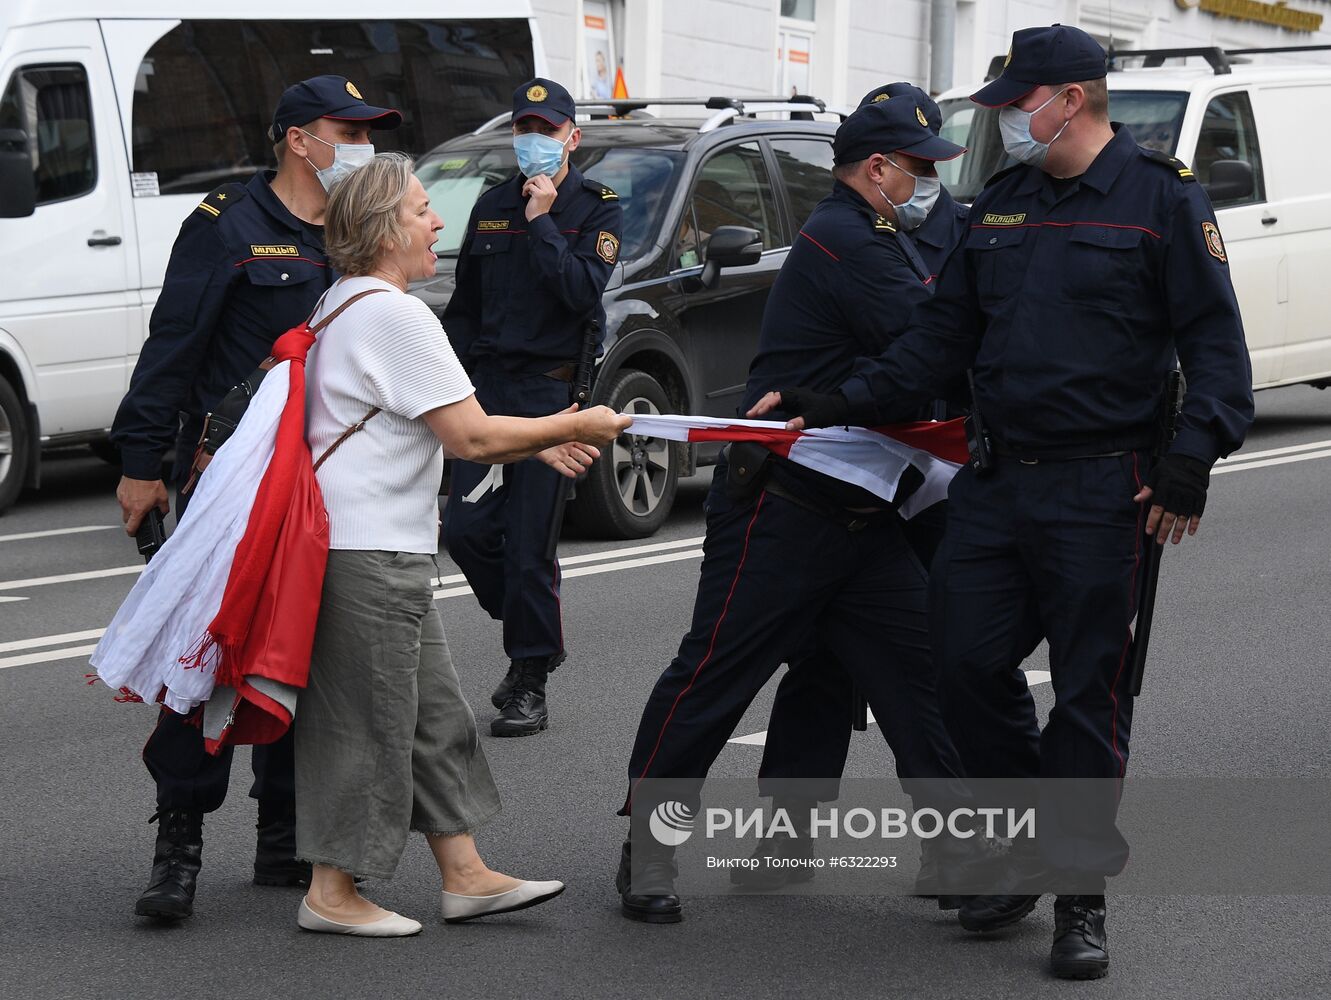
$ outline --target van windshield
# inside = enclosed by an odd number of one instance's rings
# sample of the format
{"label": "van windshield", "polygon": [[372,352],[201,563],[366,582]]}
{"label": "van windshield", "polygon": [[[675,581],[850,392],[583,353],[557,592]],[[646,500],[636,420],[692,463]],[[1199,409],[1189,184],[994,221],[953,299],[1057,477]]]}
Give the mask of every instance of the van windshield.
{"label": "van windshield", "polygon": [[[998,123],[998,109],[983,108],[965,97],[942,102],[940,108],[943,116],[942,137],[968,147],[968,152],[955,160],[937,164],[939,176],[955,198],[964,202],[972,202],[992,174],[1016,163],[1004,153]],[[1173,155],[1177,145],[1179,130],[1189,94],[1179,91],[1110,90],[1110,119],[1127,125],[1138,144]]]}
{"label": "van windshield", "polygon": [[[584,146],[573,152],[572,161],[585,176],[615,190],[624,213],[620,257],[633,260],[647,248],[659,229],[683,154],[672,150],[653,148]],[[472,207],[483,192],[517,173],[516,157],[510,145],[480,150],[439,150],[417,161],[416,172],[431,199],[431,207],[446,223],[434,248],[440,256],[455,257],[463,240]]]}

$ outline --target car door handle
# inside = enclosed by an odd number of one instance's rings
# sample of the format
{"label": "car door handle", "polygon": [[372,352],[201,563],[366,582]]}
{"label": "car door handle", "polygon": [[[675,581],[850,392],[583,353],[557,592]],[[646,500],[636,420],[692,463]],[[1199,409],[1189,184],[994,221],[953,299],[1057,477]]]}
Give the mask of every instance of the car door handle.
{"label": "car door handle", "polygon": [[106,236],[104,237],[89,237],[86,244],[90,247],[107,246],[118,246],[123,242],[120,236]]}
{"label": "car door handle", "polygon": [[1278,218],[1273,216],[1264,216],[1261,220],[1261,225],[1267,226],[1275,224],[1278,220]]}

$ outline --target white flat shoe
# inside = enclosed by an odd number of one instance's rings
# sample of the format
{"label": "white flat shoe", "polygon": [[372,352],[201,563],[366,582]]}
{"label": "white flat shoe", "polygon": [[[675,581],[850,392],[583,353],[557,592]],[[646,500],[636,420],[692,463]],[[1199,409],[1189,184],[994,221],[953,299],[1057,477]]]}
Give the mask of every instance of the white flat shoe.
{"label": "white flat shoe", "polygon": [[346,924],[331,920],[318,914],[309,907],[307,901],[303,897],[298,913],[298,925],[305,930],[315,932],[370,937],[398,937],[411,936],[421,932],[423,926],[419,922],[396,913],[390,913],[381,919],[365,924]]}
{"label": "white flat shoe", "polygon": [[556,897],[564,891],[566,885],[556,880],[544,881],[524,881],[512,890],[485,896],[473,896],[453,893],[446,890],[442,892],[442,913],[444,921],[448,923],[462,922],[481,916],[511,912],[537,905]]}

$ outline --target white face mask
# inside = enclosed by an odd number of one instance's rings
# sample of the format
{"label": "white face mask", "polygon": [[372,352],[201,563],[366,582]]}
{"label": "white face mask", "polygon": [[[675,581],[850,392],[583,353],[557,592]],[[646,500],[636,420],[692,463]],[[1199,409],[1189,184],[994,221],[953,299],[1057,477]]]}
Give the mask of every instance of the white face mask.
{"label": "white face mask", "polygon": [[1018,162],[1039,168],[1043,165],[1052,144],[1066,128],[1070,120],[1065,121],[1063,125],[1048,143],[1041,143],[1033,137],[1030,127],[1032,117],[1066,91],[1064,87],[1031,112],[1022,111],[1010,105],[1002,108],[999,115],[1000,131],[1005,152]]}
{"label": "white face mask", "polygon": [[334,148],[334,160],[329,167],[321,169],[311,165],[327,193],[336,182],[373,158],[376,150],[372,144],[330,143],[301,129],[299,130],[306,136]]}
{"label": "white face mask", "polygon": [[891,202],[879,186],[879,193],[894,210],[899,226],[906,231],[912,231],[922,225],[938,200],[941,188],[941,180],[936,177],[915,176],[891,160],[885,158],[886,163],[913,178],[914,186],[911,197],[904,203],[899,205]]}

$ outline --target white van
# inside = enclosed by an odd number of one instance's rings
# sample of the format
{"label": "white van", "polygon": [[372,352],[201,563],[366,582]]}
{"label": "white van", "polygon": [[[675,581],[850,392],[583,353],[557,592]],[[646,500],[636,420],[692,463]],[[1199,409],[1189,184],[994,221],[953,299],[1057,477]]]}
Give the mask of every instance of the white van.
{"label": "white van", "polygon": [[[1331,381],[1331,173],[1325,164],[1324,123],[1331,119],[1331,66],[1261,65],[1261,50],[1255,50],[1253,63],[1233,58],[1218,49],[1160,51],[1145,55],[1148,64],[1187,53],[1198,58],[1179,66],[1117,70],[1109,72],[1110,119],[1126,123],[1139,144],[1169,153],[1188,163],[1211,197],[1225,244],[1251,354],[1254,389],[1308,382],[1324,389]],[[960,200],[973,201],[987,178],[1007,163],[998,129],[996,111],[981,108],[967,99],[979,86],[952,90],[939,97],[945,137],[970,147],[966,156],[938,168],[945,184]]]}
{"label": "white van", "polygon": [[280,5],[244,0],[222,4],[179,0],[3,0],[0,4],[0,513],[11,505],[23,485],[38,486],[42,448],[84,442],[105,446],[105,437],[138,356],[176,232],[201,195],[226,181],[242,181],[273,160],[266,134],[281,89],[308,76],[334,72],[351,77],[370,101],[404,111],[403,128],[376,136],[382,146],[421,153],[506,111],[515,85],[546,70],[530,0],[390,0],[382,7],[331,0],[291,0]]}

